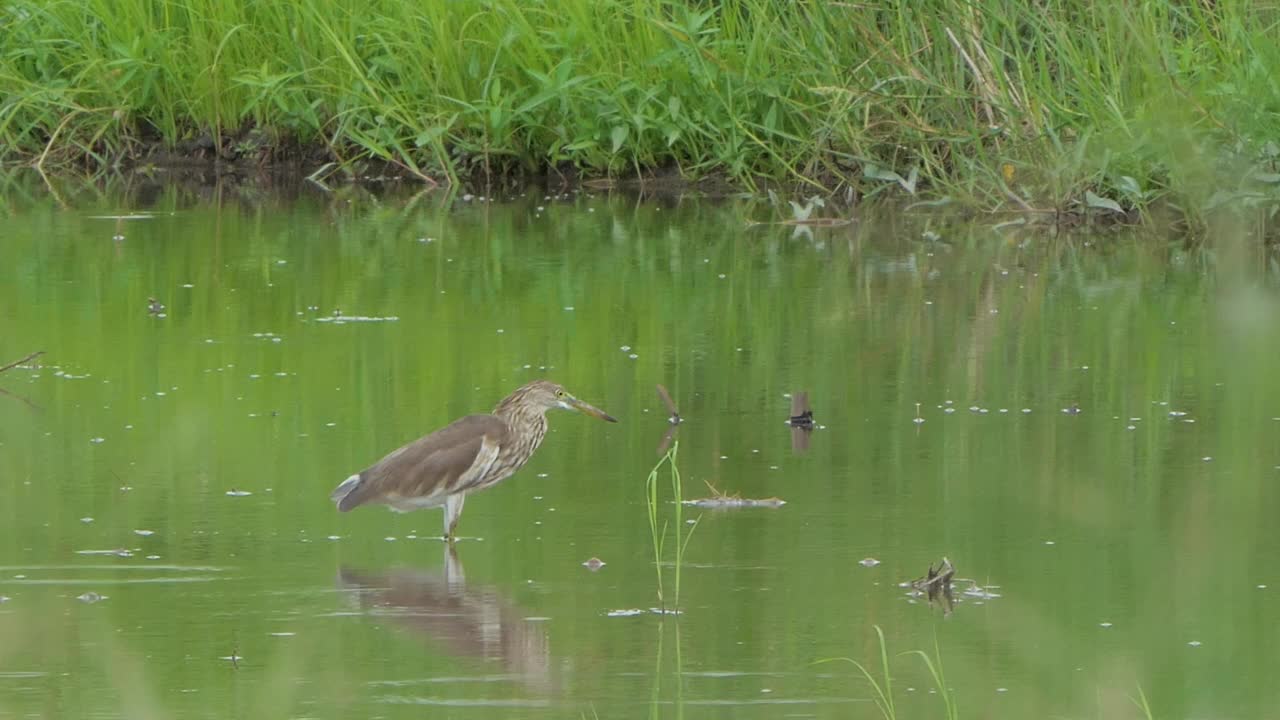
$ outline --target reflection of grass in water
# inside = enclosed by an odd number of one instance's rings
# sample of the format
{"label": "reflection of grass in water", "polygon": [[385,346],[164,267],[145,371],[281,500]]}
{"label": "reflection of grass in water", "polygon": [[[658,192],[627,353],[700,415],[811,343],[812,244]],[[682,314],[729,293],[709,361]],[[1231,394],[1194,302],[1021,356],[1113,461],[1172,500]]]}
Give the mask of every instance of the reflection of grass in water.
{"label": "reflection of grass in water", "polygon": [[[119,636],[122,629],[110,621],[96,618],[66,624],[67,608],[79,608],[75,601],[47,605],[46,611],[27,609],[0,618],[0,668],[37,673],[30,681],[32,692],[10,694],[8,685],[0,684],[0,717],[84,717],[99,715],[145,720],[207,715],[183,696],[169,696],[175,681],[172,665],[154,662],[147,650],[138,647],[146,639],[126,640]],[[199,677],[208,681],[199,693],[216,692],[217,702],[226,704],[225,715],[235,717],[270,718],[287,717],[299,713],[305,658],[314,655],[314,647],[304,641],[262,653],[254,663],[237,667],[213,656],[222,651],[204,643],[191,662],[200,668]],[[60,662],[71,662],[76,672],[66,673],[54,669]],[[342,699],[336,691],[320,701],[335,704]],[[56,702],[57,712],[48,715],[50,702]],[[0,679],[5,684],[16,680]]]}
{"label": "reflection of grass in water", "polygon": [[1147,720],[1153,720],[1153,715],[1145,694],[1140,685],[1137,687],[1138,697],[1136,698],[1130,698],[1134,703],[1143,713],[1143,717]]}
{"label": "reflection of grass in water", "polygon": [[651,470],[646,481],[647,505],[653,547],[658,600],[661,609],[666,611],[663,571],[662,565],[669,521],[662,519],[660,527],[659,472],[665,463],[670,469],[673,509],[671,521],[675,526],[675,540],[673,610],[679,607],[681,572],[684,552],[697,524],[696,519],[682,540],[679,529],[684,526],[682,483],[676,460],[679,445],[677,441]]}

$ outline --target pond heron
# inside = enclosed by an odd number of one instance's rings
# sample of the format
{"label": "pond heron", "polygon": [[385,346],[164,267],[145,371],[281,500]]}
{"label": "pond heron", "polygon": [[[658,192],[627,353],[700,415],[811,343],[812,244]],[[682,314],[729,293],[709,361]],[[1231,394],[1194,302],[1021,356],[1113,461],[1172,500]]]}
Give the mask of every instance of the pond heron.
{"label": "pond heron", "polygon": [[497,405],[491,414],[469,415],[390,453],[370,467],[350,476],[332,492],[331,498],[343,513],[364,504],[383,504],[398,512],[444,506],[444,538],[452,540],[467,495],[490,487],[509,477],[527,462],[543,440],[547,430],[546,411],[553,409],[573,410],[610,422],[618,421],[603,411],[572,396],[561,385],[545,380],[536,380],[517,389]]}

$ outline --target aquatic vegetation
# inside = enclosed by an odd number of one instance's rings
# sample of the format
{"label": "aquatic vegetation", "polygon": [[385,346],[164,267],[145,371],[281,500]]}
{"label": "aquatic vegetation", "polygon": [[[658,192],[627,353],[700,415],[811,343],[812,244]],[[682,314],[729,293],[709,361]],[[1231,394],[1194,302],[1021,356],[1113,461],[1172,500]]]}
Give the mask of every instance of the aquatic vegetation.
{"label": "aquatic vegetation", "polygon": [[[682,534],[681,529],[686,524],[683,519],[683,497],[681,477],[676,461],[680,443],[675,442],[649,473],[646,481],[647,507],[654,557],[658,605],[658,613],[679,613],[681,572],[685,549],[697,526],[697,519],[692,521],[687,532]],[[671,607],[667,606],[664,591],[664,573],[663,568],[668,527],[674,526],[673,592]],[[665,465],[669,468],[672,497],[671,504],[673,508],[670,520],[660,519],[664,502],[660,499],[659,486],[659,471]]]}
{"label": "aquatic vegetation", "polygon": [[312,0],[299,4],[229,4],[187,0],[157,8],[144,0],[69,2],[8,2],[0,25],[0,159],[106,168],[163,160],[163,154],[251,163],[314,158],[317,180],[367,158],[384,161],[400,175],[452,180],[550,172],[619,176],[669,169],[688,179],[720,174],[750,188],[763,180],[848,199],[890,194],[1053,218],[1064,212],[1127,220],[1164,199],[1192,220],[1229,207],[1266,217],[1280,201],[1280,147],[1272,140],[1277,97],[1269,69],[1280,63],[1268,6],[1251,3],[1112,3],[943,0],[926,7],[904,0],[874,4],[727,0],[710,7],[671,0],[573,0],[554,4],[503,0],[419,4],[377,0],[354,12],[337,0]]}
{"label": "aquatic vegetation", "polygon": [[[885,720],[895,720],[897,716],[893,691],[893,675],[890,664],[890,657],[882,628],[878,624],[874,628],[878,639],[880,670],[879,676],[865,664],[850,658],[832,658],[820,660],[815,664],[841,662],[852,664],[872,688],[872,698]],[[933,680],[937,693],[944,705],[944,717],[948,720],[957,720],[958,712],[954,694],[947,684],[939,646],[935,637],[934,655],[932,657],[923,651],[917,650],[907,651],[901,655],[920,657]]]}

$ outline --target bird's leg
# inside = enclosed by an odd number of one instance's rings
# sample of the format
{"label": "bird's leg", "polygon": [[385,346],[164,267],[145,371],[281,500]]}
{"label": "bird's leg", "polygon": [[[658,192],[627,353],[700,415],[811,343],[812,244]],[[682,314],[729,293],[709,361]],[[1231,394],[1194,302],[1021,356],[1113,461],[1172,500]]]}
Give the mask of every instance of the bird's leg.
{"label": "bird's leg", "polygon": [[451,542],[456,539],[455,530],[462,511],[465,499],[465,495],[461,493],[448,496],[445,503],[444,520],[444,538]]}

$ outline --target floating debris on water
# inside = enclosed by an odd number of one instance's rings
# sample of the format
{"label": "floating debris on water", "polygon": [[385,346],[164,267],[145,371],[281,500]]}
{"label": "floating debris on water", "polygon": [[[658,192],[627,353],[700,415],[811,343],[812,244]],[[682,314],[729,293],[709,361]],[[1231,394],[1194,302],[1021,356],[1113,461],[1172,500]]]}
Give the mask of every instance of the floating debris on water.
{"label": "floating debris on water", "polygon": [[87,517],[84,517],[80,518],[80,522],[87,524],[90,523],[94,522],[94,518],[86,516]]}
{"label": "floating debris on water", "polygon": [[116,548],[113,549],[78,550],[74,553],[82,555],[110,555],[127,558],[133,556],[133,551],[125,548]]}
{"label": "floating debris on water", "polygon": [[269,635],[273,637],[291,637],[296,636],[296,632],[270,632]]}
{"label": "floating debris on water", "polygon": [[955,566],[945,557],[936,569],[931,564],[925,577],[899,584],[910,589],[908,597],[916,598],[923,594],[927,596],[930,606],[940,599],[945,615],[950,615],[958,601],[953,590],[953,585],[957,583],[967,583],[968,587],[960,593],[964,598],[973,600],[977,604],[982,604],[987,600],[1001,597],[1000,593],[994,592],[998,585],[990,585],[984,586],[971,579],[955,577]]}
{"label": "floating debris on water", "polygon": [[917,580],[911,581],[910,585],[916,593],[923,592],[927,595],[928,600],[931,606],[941,597],[944,615],[950,615],[954,608],[955,601],[952,590],[952,582],[955,572],[955,568],[945,556],[936,569],[930,564],[926,576]]}
{"label": "floating debris on water", "polygon": [[1104,629],[1113,627],[1113,623],[1104,621],[1104,622],[1099,623],[1099,626]]}
{"label": "floating debris on water", "polygon": [[108,598],[95,592],[86,592],[76,597],[76,599],[84,603],[89,604],[95,603]]}
{"label": "floating debris on water", "polygon": [[623,609],[611,610],[606,612],[606,617],[630,617],[645,614],[646,610],[635,608]]}
{"label": "floating debris on water", "polygon": [[[107,220],[128,221],[153,219],[158,215],[147,213],[131,213],[122,215],[95,215],[85,216],[89,219],[102,220]],[[175,213],[169,213],[170,216]]]}
{"label": "floating debris on water", "polygon": [[251,491],[241,490],[234,488],[225,492],[226,496],[237,497],[241,497],[253,495]]}
{"label": "floating debris on water", "polygon": [[400,319],[398,316],[388,316],[384,317],[372,316],[355,316],[349,315],[335,314],[332,316],[316,318],[315,321],[321,323],[341,324],[365,322],[394,322]]}
{"label": "floating debris on water", "polygon": [[762,508],[778,508],[786,504],[786,501],[776,497],[755,499],[736,497],[723,496],[719,497],[711,497],[693,500],[683,500],[682,504],[703,508],[714,509]]}
{"label": "floating debris on water", "polygon": [[1078,404],[1074,403],[1068,407],[1061,410],[1062,413],[1072,415],[1080,414],[1082,411]]}
{"label": "floating debris on water", "polygon": [[593,557],[582,563],[582,565],[591,571],[596,572],[606,565],[606,563],[597,557]]}
{"label": "floating debris on water", "polygon": [[730,496],[721,492],[709,482],[704,481],[712,495],[706,498],[687,500],[681,500],[682,504],[709,509],[771,508],[779,508],[787,502],[777,497],[758,499],[743,498],[736,495]]}
{"label": "floating debris on water", "polygon": [[147,537],[145,536],[150,536],[155,534],[153,530],[139,529],[135,529],[134,532],[137,535]]}
{"label": "floating debris on water", "polygon": [[964,590],[962,594],[968,597],[983,599],[993,599],[1001,597],[1001,594],[994,592],[991,588],[999,586],[988,586],[984,587],[975,583]]}
{"label": "floating debris on water", "polygon": [[1203,644],[1199,641],[1197,640],[1193,640],[1188,642],[1189,647],[1199,647]]}
{"label": "floating debris on water", "polygon": [[871,557],[867,557],[858,562],[859,564],[865,567],[873,567],[877,566],[882,563],[877,559]]}
{"label": "floating debris on water", "polygon": [[650,608],[646,610],[637,608],[629,608],[606,611],[606,617],[630,617],[647,614],[666,615],[682,615],[683,611],[672,608]]}
{"label": "floating debris on water", "polygon": [[808,391],[793,393],[791,397],[791,411],[787,423],[793,427],[811,428],[814,423],[814,416],[811,408],[809,404]]}
{"label": "floating debris on water", "polygon": [[105,442],[105,438],[101,437],[95,437],[91,438],[89,442],[93,444],[100,444]]}

